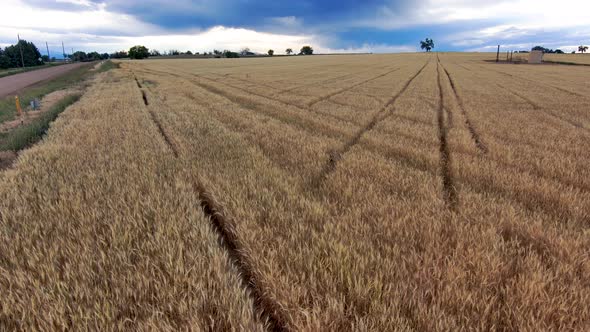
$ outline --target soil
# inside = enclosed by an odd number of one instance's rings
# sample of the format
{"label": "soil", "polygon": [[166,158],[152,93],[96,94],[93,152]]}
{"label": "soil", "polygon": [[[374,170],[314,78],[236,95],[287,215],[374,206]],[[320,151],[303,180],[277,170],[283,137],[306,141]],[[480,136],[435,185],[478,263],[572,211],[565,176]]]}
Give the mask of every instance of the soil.
{"label": "soil", "polygon": [[15,152],[11,151],[0,151],[0,170],[3,170],[9,168],[16,159],[17,158],[17,154]]}

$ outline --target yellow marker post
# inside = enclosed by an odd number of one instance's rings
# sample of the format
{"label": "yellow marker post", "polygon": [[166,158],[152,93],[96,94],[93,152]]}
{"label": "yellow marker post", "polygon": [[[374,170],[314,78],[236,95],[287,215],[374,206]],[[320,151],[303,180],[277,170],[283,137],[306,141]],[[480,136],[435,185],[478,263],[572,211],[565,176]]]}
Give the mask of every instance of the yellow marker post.
{"label": "yellow marker post", "polygon": [[18,96],[15,96],[15,100],[17,112],[19,116],[22,116],[22,111],[20,103],[19,98]]}

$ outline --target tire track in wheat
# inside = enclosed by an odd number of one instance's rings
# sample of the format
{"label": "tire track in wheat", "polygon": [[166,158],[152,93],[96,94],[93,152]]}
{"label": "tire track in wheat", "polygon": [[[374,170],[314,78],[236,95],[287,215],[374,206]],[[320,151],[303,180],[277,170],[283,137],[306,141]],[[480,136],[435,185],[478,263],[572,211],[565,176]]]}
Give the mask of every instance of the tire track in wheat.
{"label": "tire track in wheat", "polygon": [[480,152],[485,154],[489,152],[486,144],[483,141],[469,117],[465,108],[464,103],[460,95],[458,94],[455,82],[447,70],[439,61],[440,66],[444,71],[452,89],[454,96],[458,103],[461,112],[465,120],[465,123],[472,139]]}
{"label": "tire track in wheat", "polygon": [[307,106],[311,108],[311,107],[320,102],[328,99],[332,97],[350,90],[354,88],[383,77],[392,73],[399,70],[401,68],[396,68],[391,70],[363,81],[354,84],[350,86],[346,87],[325,95],[319,97],[314,100],[309,102]]}
{"label": "tire track in wheat", "polygon": [[441,175],[443,183],[443,197],[447,205],[453,210],[455,210],[458,204],[458,194],[454,182],[451,169],[451,155],[447,135],[447,127],[445,123],[444,100],[440,71],[441,66],[439,61],[437,63],[437,79],[439,94],[439,103],[437,113],[438,134],[440,145],[439,149],[440,155],[440,163]]}
{"label": "tire track in wheat", "polygon": [[288,314],[284,308],[277,302],[266,294],[268,293],[263,286],[260,277],[246,253],[231,219],[227,217],[222,208],[215,199],[203,185],[197,180],[193,180],[193,188],[199,198],[201,207],[204,213],[208,218],[212,228],[219,237],[221,245],[228,254],[233,264],[239,272],[239,277],[242,283],[249,291],[250,296],[253,300],[256,311],[267,320],[269,330],[274,331],[287,331],[292,330],[292,324]]}
{"label": "tire track in wheat", "polygon": [[563,122],[576,128],[581,129],[586,131],[590,131],[590,129],[584,126],[580,123],[573,121],[562,116],[558,115],[551,111],[541,106],[534,101],[528,97],[522,94],[515,91],[509,89],[499,84],[495,84],[500,88],[517,97],[522,100],[523,100],[535,110],[540,111],[553,118],[559,121]]}
{"label": "tire track in wheat", "polygon": [[329,154],[329,159],[319,173],[317,177],[313,182],[316,188],[320,186],[323,181],[335,170],[338,163],[344,154],[345,154],[353,147],[358,144],[363,135],[372,130],[376,124],[388,117],[393,111],[386,113],[389,109],[408,88],[413,81],[421,74],[428,64],[428,60],[404,85],[401,90],[388,100],[389,101],[376,112],[368,123],[362,128],[347,142],[344,145],[339,151],[334,151]]}
{"label": "tire track in wheat", "polygon": [[[223,209],[202,183],[199,179],[192,178],[193,189],[200,200],[200,206],[203,212],[209,221],[212,229],[218,236],[220,240],[220,245],[227,253],[233,266],[237,268],[239,279],[248,292],[253,302],[255,311],[265,320],[270,331],[288,331],[292,329],[292,325],[290,317],[285,309],[277,302],[272,298],[268,296],[268,293],[262,285],[261,279],[242,244],[233,223],[229,217],[225,214]],[[172,138],[152,111],[148,109],[150,115],[152,120],[156,125],[161,135],[173,153],[175,158],[179,160],[179,149]],[[145,90],[140,89],[146,108],[149,104]]]}

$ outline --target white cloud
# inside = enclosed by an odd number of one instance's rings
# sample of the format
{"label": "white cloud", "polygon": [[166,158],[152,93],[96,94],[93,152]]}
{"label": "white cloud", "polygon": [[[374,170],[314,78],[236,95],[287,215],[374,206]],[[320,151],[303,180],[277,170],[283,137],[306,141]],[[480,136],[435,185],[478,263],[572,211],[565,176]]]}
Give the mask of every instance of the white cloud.
{"label": "white cloud", "polygon": [[418,50],[416,46],[401,45],[374,44],[373,44],[364,44],[359,47],[337,48],[326,48],[320,47],[314,49],[319,53],[394,53],[417,52]]}
{"label": "white cloud", "polygon": [[374,16],[363,18],[353,23],[354,26],[368,27],[386,29],[392,29],[411,26],[444,24],[454,22],[491,20],[524,29],[541,28],[562,28],[587,26],[588,16],[590,9],[590,3],[586,0],[561,0],[557,2],[553,0],[448,0],[424,0],[414,2],[411,7],[398,10],[393,6],[383,6],[376,11]]}
{"label": "white cloud", "polygon": [[299,26],[303,24],[303,20],[294,16],[286,16],[282,17],[274,17],[270,19],[271,22],[276,24],[279,25],[287,27],[295,27]]}
{"label": "white cloud", "polygon": [[68,1],[83,5],[84,10],[70,12],[56,9],[46,9],[42,10],[18,0],[2,0],[3,2],[0,17],[0,37],[3,36],[6,29],[29,29],[38,31],[41,33],[48,31],[57,31],[60,33],[82,33],[92,31],[117,31],[121,33],[134,34],[151,33],[161,30],[157,27],[140,21],[132,16],[124,14],[109,12],[104,4],[96,5],[92,5],[87,1]]}
{"label": "white cloud", "polygon": [[[61,42],[66,43],[66,54],[72,50],[110,52],[129,49],[133,45],[144,45],[149,48],[164,51],[175,49],[182,51],[189,50],[196,52],[212,51],[214,49],[236,51],[248,46],[254,52],[265,53],[272,48],[278,54],[282,54],[286,48],[297,50],[304,45],[312,45],[317,53],[385,52],[414,51],[413,47],[367,44],[360,47],[338,48],[329,48],[330,40],[314,34],[294,34],[261,32],[250,29],[218,26],[205,30],[187,30],[180,32],[167,31],[142,22],[131,16],[110,12],[103,4],[95,5],[86,0],[61,0],[81,6],[82,10],[71,12],[53,9],[40,11],[18,0],[6,0],[0,19],[0,42],[7,45],[16,42],[16,35],[20,34],[21,38],[32,41],[43,51],[45,42],[49,42],[51,54],[61,54]],[[284,25],[299,25],[301,20],[293,16],[273,18],[274,23]],[[119,31],[126,31],[128,36],[121,36]]]}

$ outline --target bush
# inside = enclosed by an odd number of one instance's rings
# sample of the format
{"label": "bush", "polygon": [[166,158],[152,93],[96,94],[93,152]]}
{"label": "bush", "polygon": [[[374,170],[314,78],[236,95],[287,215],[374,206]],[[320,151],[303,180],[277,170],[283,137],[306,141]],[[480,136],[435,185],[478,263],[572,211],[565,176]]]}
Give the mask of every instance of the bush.
{"label": "bush", "polygon": [[314,50],[313,49],[311,46],[303,46],[301,49],[300,54],[305,55],[313,55]]}
{"label": "bush", "polygon": [[137,45],[138,46],[134,46],[129,50],[128,54],[131,59],[144,59],[149,57],[149,50],[145,46]]}

